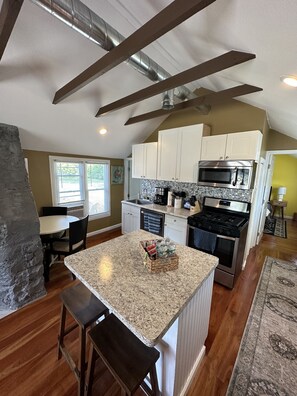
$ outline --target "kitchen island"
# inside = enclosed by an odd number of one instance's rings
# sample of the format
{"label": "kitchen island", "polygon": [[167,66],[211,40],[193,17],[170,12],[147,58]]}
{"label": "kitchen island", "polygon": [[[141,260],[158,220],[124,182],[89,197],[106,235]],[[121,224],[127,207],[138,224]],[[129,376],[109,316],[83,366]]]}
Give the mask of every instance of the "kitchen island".
{"label": "kitchen island", "polygon": [[214,270],[218,262],[218,258],[178,244],[176,252],[179,257],[179,264],[178,269],[162,273],[149,273],[143,262],[144,255],[140,254],[139,241],[144,240],[155,239],[156,235],[140,230],[127,234],[65,258],[65,265],[142,341],[149,346],[155,346],[160,352],[160,358],[157,364],[159,386],[163,396],[179,396],[184,394],[196,369],[204,354],[205,350],[204,342],[207,337],[213,284]]}

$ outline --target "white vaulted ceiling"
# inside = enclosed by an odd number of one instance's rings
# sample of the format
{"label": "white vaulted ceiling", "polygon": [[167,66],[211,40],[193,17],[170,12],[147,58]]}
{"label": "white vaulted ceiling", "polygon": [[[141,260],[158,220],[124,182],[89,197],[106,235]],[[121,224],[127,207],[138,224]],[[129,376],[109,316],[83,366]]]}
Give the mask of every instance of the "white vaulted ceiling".
{"label": "white vaulted ceiling", "polygon": [[[104,50],[30,1],[25,0],[0,64],[0,122],[19,126],[22,145],[26,149],[108,157],[124,158],[131,153],[131,144],[141,142],[159,125],[164,118],[158,118],[128,126],[123,126],[129,118],[161,107],[161,94],[97,118],[95,114],[100,107],[152,84],[152,82],[125,63],[121,64],[56,105],[52,101],[56,91],[105,54]],[[270,127],[297,139],[297,89],[285,86],[280,80],[282,74],[297,74],[297,0],[218,0],[142,50],[172,75],[176,74],[233,49],[256,54],[255,59],[186,85],[192,90],[202,87],[217,91],[243,83],[262,87],[264,91],[240,97],[238,99],[267,111]],[[123,35],[127,37],[172,2],[168,0],[82,0],[85,4]],[[97,132],[102,126],[109,130],[108,134],[101,136]]]}

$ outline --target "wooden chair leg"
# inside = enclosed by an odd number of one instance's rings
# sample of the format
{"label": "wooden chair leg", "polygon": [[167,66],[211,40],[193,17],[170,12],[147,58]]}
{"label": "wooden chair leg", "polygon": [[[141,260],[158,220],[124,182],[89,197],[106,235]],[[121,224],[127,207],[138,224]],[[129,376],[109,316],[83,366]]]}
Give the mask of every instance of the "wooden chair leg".
{"label": "wooden chair leg", "polygon": [[58,360],[61,358],[62,354],[60,346],[62,345],[63,347],[64,343],[65,328],[66,314],[66,308],[63,303],[62,306],[61,311],[60,326],[58,338]]}
{"label": "wooden chair leg", "polygon": [[157,379],[156,366],[154,365],[151,370],[150,373],[150,377],[151,383],[153,394],[155,396],[159,396],[158,381]]}
{"label": "wooden chair leg", "polygon": [[90,396],[91,394],[93,383],[94,373],[96,358],[96,353],[92,344],[91,344],[89,352],[88,363],[88,365],[86,377],[85,396]]}
{"label": "wooden chair leg", "polygon": [[86,351],[86,329],[79,327],[79,338],[80,352],[78,364],[79,375],[78,392],[79,395],[82,396],[84,395],[85,375],[86,361],[85,357]]}

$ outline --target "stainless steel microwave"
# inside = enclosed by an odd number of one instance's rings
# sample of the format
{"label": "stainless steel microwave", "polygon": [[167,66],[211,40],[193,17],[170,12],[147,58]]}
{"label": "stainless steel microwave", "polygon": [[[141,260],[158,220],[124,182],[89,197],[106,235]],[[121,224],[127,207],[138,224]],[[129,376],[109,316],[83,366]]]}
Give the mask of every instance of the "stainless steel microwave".
{"label": "stainless steel microwave", "polygon": [[255,167],[256,165],[254,161],[199,161],[198,185],[203,186],[217,187],[221,187],[237,189],[248,189],[253,188],[254,179],[255,175]]}

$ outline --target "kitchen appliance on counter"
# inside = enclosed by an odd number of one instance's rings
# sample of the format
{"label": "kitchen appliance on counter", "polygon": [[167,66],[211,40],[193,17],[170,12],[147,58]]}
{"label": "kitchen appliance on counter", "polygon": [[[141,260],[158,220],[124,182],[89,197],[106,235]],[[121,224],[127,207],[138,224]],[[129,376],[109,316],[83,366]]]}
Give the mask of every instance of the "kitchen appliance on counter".
{"label": "kitchen appliance on counter", "polygon": [[243,259],[247,234],[250,210],[250,204],[246,202],[209,197],[204,197],[203,204],[203,208],[201,212],[188,217],[188,236],[187,245],[193,248],[213,255],[219,258],[219,263],[215,271],[215,281],[232,289],[242,269]]}
{"label": "kitchen appliance on counter", "polygon": [[183,191],[175,191],[174,193],[173,191],[174,203],[174,207],[175,209],[179,209],[183,207],[183,201],[186,196],[186,193]]}
{"label": "kitchen appliance on counter", "polygon": [[144,230],[163,237],[164,236],[164,232],[165,214],[154,211],[147,209],[141,209],[140,212],[140,229]]}
{"label": "kitchen appliance on counter", "polygon": [[163,205],[167,205],[168,191],[170,189],[161,187],[155,187],[155,194],[153,202],[156,204]]}
{"label": "kitchen appliance on counter", "polygon": [[248,189],[253,188],[254,181],[255,175],[255,171],[256,165],[254,161],[199,161],[198,185],[203,186],[218,187],[222,187],[240,189]]}

